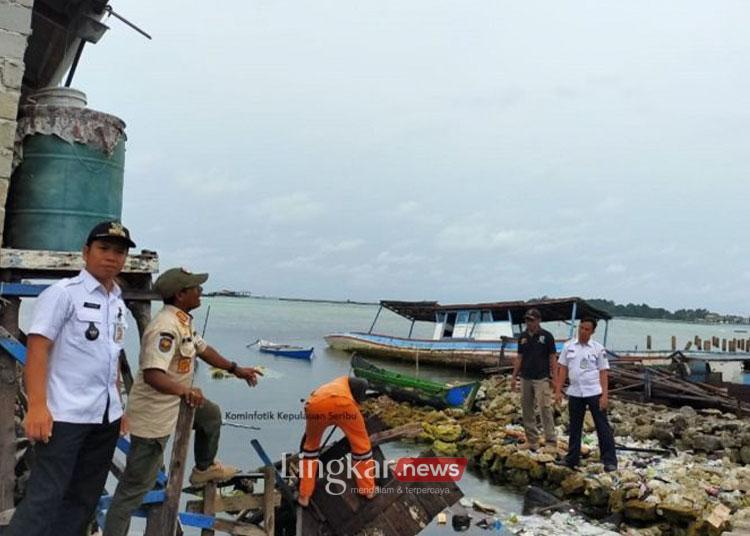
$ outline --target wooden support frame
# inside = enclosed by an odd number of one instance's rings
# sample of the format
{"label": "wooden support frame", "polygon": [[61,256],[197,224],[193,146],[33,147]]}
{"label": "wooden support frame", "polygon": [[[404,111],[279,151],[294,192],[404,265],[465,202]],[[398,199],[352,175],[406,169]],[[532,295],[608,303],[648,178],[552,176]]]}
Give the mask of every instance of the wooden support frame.
{"label": "wooden support frame", "polygon": [[[267,504],[271,504],[274,508],[280,506],[281,502],[281,496],[276,492],[267,498],[265,493],[262,495],[256,495],[246,494],[234,496],[222,496],[218,494],[214,495],[214,513],[241,511],[244,510],[257,510],[264,509]],[[186,507],[186,512],[197,513],[206,513],[204,510],[204,501],[208,501],[206,493],[203,500],[192,500],[187,502]],[[273,491],[273,482],[270,488]]]}
{"label": "wooden support frame", "polygon": [[[19,386],[16,361],[7,351],[0,351],[0,512],[11,510],[14,506],[14,500],[16,453],[15,409]],[[20,306],[20,298],[3,298],[0,313],[0,325],[4,326],[9,334],[16,338],[20,337],[20,330],[18,326],[18,318]]]}
{"label": "wooden support frame", "polygon": [[[81,252],[30,250],[4,248],[0,250],[0,270],[13,270],[17,272],[29,272],[34,274],[53,273],[74,273],[80,271],[84,266],[84,261]],[[158,253],[143,249],[140,254],[132,254],[128,256],[123,273],[134,273],[151,274],[159,271]]]}
{"label": "wooden support frame", "polygon": [[180,405],[169,469],[169,480],[167,484],[165,501],[160,505],[152,508],[148,515],[146,529],[143,536],[176,536],[177,524],[180,494],[182,490],[185,470],[185,462],[187,455],[194,416],[196,409],[190,406],[183,400]]}

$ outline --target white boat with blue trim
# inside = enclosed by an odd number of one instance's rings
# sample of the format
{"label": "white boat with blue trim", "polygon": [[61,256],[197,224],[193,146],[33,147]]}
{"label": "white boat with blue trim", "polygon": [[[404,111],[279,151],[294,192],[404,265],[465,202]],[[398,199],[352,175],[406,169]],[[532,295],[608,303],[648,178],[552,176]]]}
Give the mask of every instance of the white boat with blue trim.
{"label": "white boat with blue trim", "polygon": [[[533,307],[539,309],[545,322],[552,321],[571,321],[571,337],[574,321],[586,317],[609,321],[611,314],[594,307],[581,298],[574,297],[561,299],[445,305],[432,301],[382,301],[369,332],[353,332],[330,334],[324,338],[332,349],[359,353],[363,355],[476,370],[491,367],[508,365],[517,352],[516,334],[522,332],[524,312]],[[407,338],[372,333],[383,307],[411,321],[412,325]],[[417,321],[434,323],[433,339],[417,339],[410,336]],[[558,351],[562,348],[563,341],[557,341]]]}

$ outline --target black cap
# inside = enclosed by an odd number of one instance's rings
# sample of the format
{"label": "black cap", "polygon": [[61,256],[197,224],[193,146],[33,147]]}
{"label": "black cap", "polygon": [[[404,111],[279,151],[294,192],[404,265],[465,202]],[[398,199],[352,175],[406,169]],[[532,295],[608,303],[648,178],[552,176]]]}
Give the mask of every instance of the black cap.
{"label": "black cap", "polygon": [[524,316],[524,318],[538,319],[541,320],[541,315],[538,309],[534,308],[530,308],[532,309],[527,310]]}
{"label": "black cap", "polygon": [[106,221],[98,224],[92,228],[87,238],[86,243],[87,246],[91,244],[94,240],[118,240],[124,243],[129,247],[134,247],[137,245],[131,240],[129,230],[119,222],[115,221]]}
{"label": "black cap", "polygon": [[363,402],[366,398],[366,390],[368,389],[369,385],[368,381],[365,379],[353,377],[349,377],[349,384],[350,390],[355,401],[359,403]]}

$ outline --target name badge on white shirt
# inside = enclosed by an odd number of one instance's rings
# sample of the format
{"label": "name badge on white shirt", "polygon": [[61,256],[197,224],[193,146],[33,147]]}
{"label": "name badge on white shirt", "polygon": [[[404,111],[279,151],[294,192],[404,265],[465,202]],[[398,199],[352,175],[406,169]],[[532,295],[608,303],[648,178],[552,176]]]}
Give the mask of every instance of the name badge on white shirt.
{"label": "name badge on white shirt", "polygon": [[124,340],[125,330],[125,323],[123,317],[123,311],[121,305],[118,309],[117,319],[115,325],[113,337],[114,342],[118,344],[122,344]]}

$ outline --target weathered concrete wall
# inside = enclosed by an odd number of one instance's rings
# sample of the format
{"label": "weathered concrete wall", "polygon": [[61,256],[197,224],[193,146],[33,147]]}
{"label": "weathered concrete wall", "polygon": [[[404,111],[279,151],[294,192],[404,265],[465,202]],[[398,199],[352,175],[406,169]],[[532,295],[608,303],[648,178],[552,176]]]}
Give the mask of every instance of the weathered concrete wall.
{"label": "weathered concrete wall", "polygon": [[0,0],[0,244],[2,239],[5,217],[5,207],[10,177],[18,107],[24,70],[23,58],[27,45],[27,39],[31,32],[31,23],[33,0]]}

